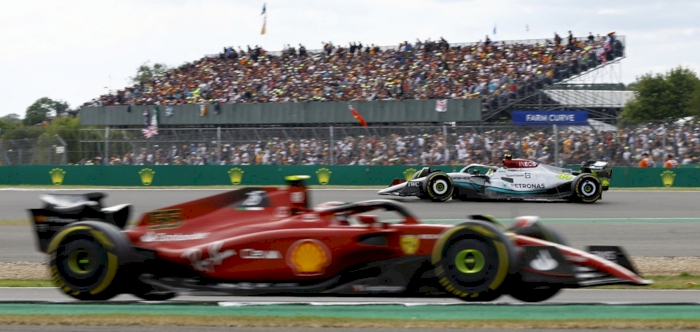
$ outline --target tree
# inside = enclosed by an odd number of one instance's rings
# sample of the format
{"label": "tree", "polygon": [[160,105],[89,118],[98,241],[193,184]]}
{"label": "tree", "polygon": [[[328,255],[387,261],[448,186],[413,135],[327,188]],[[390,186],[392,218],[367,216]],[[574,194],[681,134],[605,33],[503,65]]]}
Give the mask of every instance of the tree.
{"label": "tree", "polygon": [[[81,151],[78,147],[80,143],[80,119],[76,116],[68,116],[54,119],[51,123],[44,128],[44,132],[42,133],[35,149],[44,153],[36,153],[33,162],[42,164],[48,162],[48,156],[58,143],[55,137],[58,135],[67,144],[65,153],[68,153],[67,162],[77,162],[80,158]],[[52,160],[54,163],[58,160]]]}
{"label": "tree", "polygon": [[15,113],[11,113],[1,117],[0,116],[0,120],[2,120],[13,123],[21,123],[21,120],[19,115]]}
{"label": "tree", "polygon": [[665,74],[646,74],[636,80],[632,88],[636,93],[636,97],[627,103],[623,109],[621,116],[624,120],[632,122],[657,121],[671,121],[685,117],[700,115],[700,80],[694,72],[688,69],[679,67]]}
{"label": "tree", "polygon": [[135,76],[130,78],[133,84],[144,84],[146,83],[155,77],[159,76],[167,72],[170,68],[166,65],[162,63],[157,63],[152,66],[149,66],[149,62],[146,62],[138,68]]}
{"label": "tree", "polygon": [[55,101],[47,97],[42,97],[36,101],[30,106],[27,108],[24,122],[25,125],[30,126],[40,124],[44,121],[48,120],[53,111],[53,116],[62,114],[69,109],[69,105],[64,101]]}

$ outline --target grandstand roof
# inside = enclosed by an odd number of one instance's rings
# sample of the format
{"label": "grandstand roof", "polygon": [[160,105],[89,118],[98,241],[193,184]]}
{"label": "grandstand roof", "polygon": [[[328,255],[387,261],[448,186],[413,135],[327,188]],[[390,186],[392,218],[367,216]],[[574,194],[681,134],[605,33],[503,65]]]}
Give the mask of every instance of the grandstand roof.
{"label": "grandstand roof", "polygon": [[622,108],[627,102],[635,97],[634,91],[602,90],[560,90],[548,89],[543,91],[548,96],[557,102],[565,106],[588,107],[597,107]]}

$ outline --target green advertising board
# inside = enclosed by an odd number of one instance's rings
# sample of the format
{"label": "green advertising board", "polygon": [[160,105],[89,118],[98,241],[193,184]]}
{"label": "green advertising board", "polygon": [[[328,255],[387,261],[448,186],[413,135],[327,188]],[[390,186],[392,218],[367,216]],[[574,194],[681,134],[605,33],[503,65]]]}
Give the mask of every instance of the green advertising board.
{"label": "green advertising board", "polygon": [[[65,186],[121,186],[138,187],[161,186],[266,185],[283,185],[285,176],[299,174],[312,175],[307,184],[325,186],[375,186],[388,185],[395,178],[408,178],[422,166],[301,166],[255,165],[224,166],[220,165],[185,166],[149,165],[145,166],[0,166],[0,185],[44,185]],[[700,168],[679,168],[673,169],[651,168],[615,167],[610,187],[619,188],[642,187],[700,187]],[[433,167],[447,172],[458,171],[460,167],[442,166]]]}

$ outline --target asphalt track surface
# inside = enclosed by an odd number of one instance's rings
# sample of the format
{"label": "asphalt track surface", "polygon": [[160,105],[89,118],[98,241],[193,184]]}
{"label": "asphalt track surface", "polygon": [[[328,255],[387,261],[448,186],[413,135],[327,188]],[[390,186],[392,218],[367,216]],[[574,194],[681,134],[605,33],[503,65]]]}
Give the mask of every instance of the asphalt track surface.
{"label": "asphalt track surface", "polygon": [[[544,304],[569,304],[573,303],[582,304],[595,304],[599,303],[616,304],[661,303],[666,304],[689,303],[700,303],[700,291],[668,290],[644,290],[583,289],[575,290],[571,289],[562,291]],[[267,304],[272,303],[324,303],[328,304],[349,303],[362,303],[385,304],[400,303],[423,304],[464,304],[464,302],[454,298],[399,298],[377,297],[287,297],[267,296],[263,297],[219,296],[179,296],[170,301],[177,302],[223,302]],[[2,287],[0,291],[0,301],[42,301],[67,303],[76,301],[55,288],[37,287]],[[522,303],[507,296],[503,296],[492,303]],[[121,295],[110,301],[135,301],[139,298],[128,295]]]}
{"label": "asphalt track surface", "polygon": [[[545,219],[560,219],[548,224],[551,228],[560,231],[573,247],[582,248],[588,245],[622,245],[631,256],[669,257],[684,256],[700,256],[700,248],[695,244],[700,235],[700,191],[615,191],[604,192],[604,199],[592,204],[522,202],[464,202],[456,200],[440,203],[422,201],[416,198],[396,198],[422,219],[461,219],[472,214],[488,214],[500,219],[509,219],[523,215],[535,215]],[[108,193],[103,204],[112,205],[124,203],[133,203],[132,219],[136,219],[144,212],[219,193],[225,190],[173,190],[169,189],[143,190],[55,190],[1,189],[0,194],[0,220],[28,220],[27,208],[41,206],[39,195],[46,193],[80,193],[98,191]],[[14,262],[18,261],[43,262],[45,257],[36,251],[33,231],[27,226],[0,226],[0,262]],[[363,200],[392,198],[388,196],[379,196],[376,189],[358,190],[311,190],[311,203],[316,204],[328,201],[354,202]],[[397,215],[380,215],[389,219]],[[616,220],[594,221],[599,218]]]}
{"label": "asphalt track surface", "polygon": [[[560,219],[548,225],[564,234],[572,246],[581,248],[590,244],[612,244],[624,246],[631,256],[698,256],[699,249],[695,243],[700,233],[700,223],[689,219],[700,219],[700,192],[638,191],[610,191],[605,193],[603,200],[591,205],[560,203],[504,202],[469,202],[453,201],[442,203],[425,202],[414,198],[397,198],[422,219],[460,219],[472,214],[488,214],[500,219],[510,219],[522,215],[537,215],[545,219]],[[700,302],[700,291],[654,291],[641,290],[565,290],[547,303],[696,303]],[[106,205],[133,203],[133,220],[142,213],[162,207],[215,194],[223,190],[96,190],[63,190],[61,193],[76,193],[98,191],[107,192]],[[45,257],[35,252],[32,230],[26,226],[1,226],[0,231],[0,261],[45,261]],[[2,189],[0,193],[0,220],[27,220],[27,208],[40,206],[38,195],[56,190],[47,191]],[[173,332],[189,330],[193,328],[155,327],[0,326],[1,331],[163,331]],[[0,288],[0,301],[71,301],[66,296],[51,288]],[[355,201],[388,198],[376,195],[376,190],[311,190],[312,205],[327,201]],[[302,301],[324,302],[394,302],[445,303],[459,300],[449,299],[306,298]],[[180,296],[177,301],[282,302],[299,302],[300,298],[267,297],[263,298],[239,297],[202,297]],[[280,328],[196,328],[200,331],[277,332]],[[308,328],[295,329],[284,328],[285,331],[360,332],[370,329]],[[134,301],[133,297],[124,295],[114,299],[118,301]],[[619,219],[602,221],[580,221],[587,218],[596,219]],[[397,329],[372,329],[374,331],[393,332]],[[513,302],[510,298],[504,297],[498,302]]]}

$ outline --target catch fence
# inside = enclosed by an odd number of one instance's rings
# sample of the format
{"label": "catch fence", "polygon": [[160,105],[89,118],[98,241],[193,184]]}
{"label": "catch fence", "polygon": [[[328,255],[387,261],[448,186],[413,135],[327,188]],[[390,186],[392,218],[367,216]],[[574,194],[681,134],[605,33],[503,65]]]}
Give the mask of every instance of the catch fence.
{"label": "catch fence", "polygon": [[636,164],[633,156],[645,151],[678,152],[678,144],[674,143],[682,132],[684,138],[690,137],[685,149],[698,149],[697,137],[686,133],[697,133],[697,124],[653,124],[620,128],[597,121],[589,121],[593,125],[572,127],[535,127],[489,124],[470,126],[457,126],[452,124],[417,126],[368,126],[221,128],[159,128],[157,136],[145,138],[141,129],[80,129],[75,139],[64,141],[59,137],[0,141],[0,160],[5,165],[95,164],[190,165],[217,164],[245,165],[260,164],[301,165],[460,165],[472,163],[497,164],[505,153],[511,153],[516,157],[534,159],[548,164],[577,165],[586,160],[607,160],[618,167]]}

